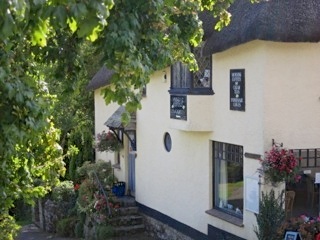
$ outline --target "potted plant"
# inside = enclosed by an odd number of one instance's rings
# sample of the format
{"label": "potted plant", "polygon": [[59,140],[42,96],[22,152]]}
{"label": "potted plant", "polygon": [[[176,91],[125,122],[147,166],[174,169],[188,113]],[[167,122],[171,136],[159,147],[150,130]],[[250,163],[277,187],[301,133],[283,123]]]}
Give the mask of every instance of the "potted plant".
{"label": "potted plant", "polygon": [[97,134],[97,141],[96,146],[97,150],[101,152],[105,151],[109,151],[118,152],[122,148],[122,144],[115,135],[115,134],[110,131],[106,132],[104,131],[101,133]]}
{"label": "potted plant", "polygon": [[292,183],[297,182],[302,178],[299,174],[299,159],[296,158],[292,151],[281,147],[273,146],[272,149],[266,152],[264,159],[261,159],[262,170],[264,174],[265,181],[274,185],[276,185],[281,182],[290,182]]}

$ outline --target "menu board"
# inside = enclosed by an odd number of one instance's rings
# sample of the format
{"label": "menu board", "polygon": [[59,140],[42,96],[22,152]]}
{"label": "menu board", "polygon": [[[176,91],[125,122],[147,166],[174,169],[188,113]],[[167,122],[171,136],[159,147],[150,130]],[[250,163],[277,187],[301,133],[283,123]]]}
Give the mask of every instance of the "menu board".
{"label": "menu board", "polygon": [[170,98],[170,118],[177,119],[187,120],[187,97],[183,95],[171,95]]}
{"label": "menu board", "polygon": [[243,69],[233,69],[235,70],[230,70],[230,110],[243,111],[245,111],[245,70]]}

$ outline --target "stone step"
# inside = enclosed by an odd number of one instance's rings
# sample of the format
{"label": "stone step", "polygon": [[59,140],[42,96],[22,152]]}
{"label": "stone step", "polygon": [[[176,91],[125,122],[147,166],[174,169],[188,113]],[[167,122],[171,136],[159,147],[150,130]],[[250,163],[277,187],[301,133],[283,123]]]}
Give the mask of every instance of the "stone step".
{"label": "stone step", "polygon": [[117,197],[116,196],[115,201],[119,203],[121,207],[132,207],[136,206],[136,202],[134,198],[128,196],[124,196],[122,197]]}
{"label": "stone step", "polygon": [[139,215],[129,215],[127,216],[123,216],[115,217],[110,220],[111,225],[116,227],[117,226],[130,226],[139,225],[143,224],[143,217]]}
{"label": "stone step", "polygon": [[138,225],[130,226],[126,226],[114,227],[113,229],[116,237],[117,236],[122,236],[131,235],[143,232],[145,230],[145,226],[142,224]]}
{"label": "stone step", "polygon": [[133,206],[131,207],[120,207],[118,210],[119,215],[121,216],[130,215],[134,215],[138,214],[139,210],[137,206],[133,207]]}

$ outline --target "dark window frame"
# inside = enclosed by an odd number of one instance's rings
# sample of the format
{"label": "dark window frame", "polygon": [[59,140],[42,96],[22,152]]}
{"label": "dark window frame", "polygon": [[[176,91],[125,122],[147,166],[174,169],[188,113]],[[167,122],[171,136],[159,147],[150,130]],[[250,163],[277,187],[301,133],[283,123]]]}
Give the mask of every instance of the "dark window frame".
{"label": "dark window frame", "polygon": [[[219,201],[218,186],[220,182],[218,172],[220,172],[219,165],[220,167],[220,161],[222,160],[240,165],[241,165],[242,169],[242,177],[244,182],[243,170],[244,164],[243,165],[244,153],[243,146],[222,142],[214,141],[212,143],[212,162],[213,160],[212,169],[213,174],[212,179],[213,182],[212,189],[213,202],[212,203],[214,211],[218,211],[231,216],[235,217],[239,219],[243,219],[244,203],[244,198],[242,205],[242,215],[234,213],[223,208],[219,207]],[[219,161],[219,164],[216,162]]]}
{"label": "dark window frame", "polygon": [[311,148],[309,149],[291,149],[291,150],[297,158],[301,159],[299,162],[299,167],[302,168],[315,168],[320,167],[320,148]]}
{"label": "dark window frame", "polygon": [[[180,62],[175,63],[171,67],[171,83],[169,93],[172,94],[176,94],[199,95],[213,95],[214,93],[212,86],[212,56],[202,56],[202,48],[200,47],[193,51],[198,62],[200,70],[195,72],[191,72],[186,65]],[[200,75],[205,79],[205,74],[206,66],[201,72],[201,68],[202,61],[208,61],[204,58],[209,58],[209,67],[210,73],[209,82],[209,86],[201,86],[203,87],[195,86],[195,80],[196,82],[195,76]],[[199,82],[199,79],[196,84],[201,85]]]}

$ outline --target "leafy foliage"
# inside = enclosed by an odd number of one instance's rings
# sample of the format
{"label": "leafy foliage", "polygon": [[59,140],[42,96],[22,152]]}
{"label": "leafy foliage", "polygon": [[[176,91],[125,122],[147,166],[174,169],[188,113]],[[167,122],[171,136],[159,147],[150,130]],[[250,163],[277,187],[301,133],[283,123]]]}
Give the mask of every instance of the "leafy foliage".
{"label": "leafy foliage", "polygon": [[75,227],[77,223],[77,218],[73,216],[74,217],[70,217],[64,218],[59,220],[57,224],[57,233],[59,236],[68,237],[75,237]]}
{"label": "leafy foliage", "polygon": [[256,214],[257,224],[258,225],[254,227],[254,231],[258,239],[261,240],[277,239],[278,229],[281,224],[285,219],[284,204],[284,192],[282,191],[279,196],[275,196],[273,188],[269,193],[262,192],[262,196],[259,204],[259,214]]}
{"label": "leafy foliage", "polygon": [[0,217],[0,230],[2,237],[3,240],[14,240],[17,235],[18,229],[19,231],[19,227],[15,222],[15,221],[13,217],[7,214],[1,214]]}
{"label": "leafy foliage", "polygon": [[103,131],[102,133],[98,133],[97,136],[97,141],[96,146],[97,150],[101,152],[105,151],[109,151],[118,152],[123,147],[121,142],[118,139],[115,134],[110,131],[108,132]]}
{"label": "leafy foliage", "polygon": [[[196,12],[203,10],[209,10],[221,20],[216,27],[220,28],[229,22],[229,15],[226,10],[233,0],[208,0],[188,1],[166,0],[161,1],[129,0],[118,1],[108,0],[34,0],[30,1],[18,0],[0,0],[0,131],[0,214],[5,214],[13,204],[14,200],[23,197],[27,202],[48,192],[52,186],[56,184],[65,171],[62,155],[66,144],[69,149],[68,135],[77,134],[81,131],[73,128],[72,115],[75,122],[88,116],[86,111],[81,111],[89,102],[75,96],[85,96],[78,91],[85,85],[85,81],[78,81],[79,77],[91,75],[83,71],[84,62],[83,51],[86,42],[92,43],[98,59],[109,68],[114,71],[113,80],[114,88],[106,88],[103,93],[107,103],[113,101],[126,105],[126,109],[131,112],[139,108],[142,88],[148,83],[150,74],[179,60],[190,65],[193,70],[197,68],[190,46],[196,46],[202,39],[203,31]],[[81,121],[81,130],[88,126],[91,130],[92,122]],[[64,97],[64,101],[59,100],[53,110],[55,98],[52,94]],[[61,128],[61,150],[58,146],[60,131],[55,127],[54,122]],[[84,134],[81,138],[88,139],[88,134]],[[129,113],[123,118],[129,120]],[[92,66],[97,62],[91,62]]]}

